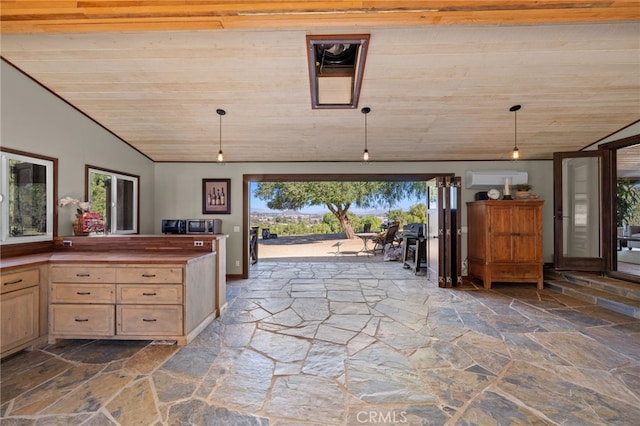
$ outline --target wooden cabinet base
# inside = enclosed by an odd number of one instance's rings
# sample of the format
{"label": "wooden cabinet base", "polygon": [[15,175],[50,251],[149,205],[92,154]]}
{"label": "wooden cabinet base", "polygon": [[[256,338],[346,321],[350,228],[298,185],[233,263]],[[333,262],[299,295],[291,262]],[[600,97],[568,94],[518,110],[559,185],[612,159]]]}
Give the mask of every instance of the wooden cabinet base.
{"label": "wooden cabinet base", "polygon": [[[60,340],[69,339],[89,339],[112,340],[143,340],[174,341],[178,345],[186,345],[201,333],[217,316],[213,313],[208,316],[196,327],[187,334],[162,334],[146,335],[136,334],[101,336],[79,336],[74,333],[69,334],[61,333],[54,335],[49,335],[47,340],[43,338],[41,342],[34,342],[34,347],[37,347],[45,343],[54,344]],[[14,349],[13,352],[23,349],[26,347]]]}
{"label": "wooden cabinet base", "polygon": [[543,264],[499,264],[485,265],[471,261],[469,263],[469,278],[482,280],[484,289],[490,289],[492,284],[497,282],[516,283],[536,283],[538,289],[543,289],[544,284],[543,279]]}
{"label": "wooden cabinet base", "polygon": [[115,263],[99,266],[95,263],[56,263],[51,266],[51,283],[49,342],[54,344],[57,339],[77,338],[84,339],[161,340],[175,341],[179,344],[187,344],[216,317],[216,254],[194,256],[183,263]]}

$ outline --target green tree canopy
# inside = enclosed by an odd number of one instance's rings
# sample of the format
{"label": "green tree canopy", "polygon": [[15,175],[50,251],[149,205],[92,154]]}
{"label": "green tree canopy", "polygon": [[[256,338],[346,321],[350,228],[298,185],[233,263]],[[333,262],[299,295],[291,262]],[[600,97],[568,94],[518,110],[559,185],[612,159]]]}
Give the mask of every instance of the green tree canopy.
{"label": "green tree canopy", "polygon": [[267,205],[270,209],[281,210],[297,210],[313,206],[325,206],[336,218],[348,238],[355,237],[350,219],[347,214],[351,206],[362,208],[384,207],[391,208],[407,197],[417,199],[424,198],[426,191],[426,182],[381,182],[375,181],[361,182],[339,181],[315,181],[313,182],[259,182],[254,194],[257,198],[267,201]]}
{"label": "green tree canopy", "polygon": [[417,204],[411,206],[408,212],[405,212],[400,209],[394,210],[389,211],[389,221],[399,221],[401,229],[405,225],[411,223],[426,223],[426,204]]}

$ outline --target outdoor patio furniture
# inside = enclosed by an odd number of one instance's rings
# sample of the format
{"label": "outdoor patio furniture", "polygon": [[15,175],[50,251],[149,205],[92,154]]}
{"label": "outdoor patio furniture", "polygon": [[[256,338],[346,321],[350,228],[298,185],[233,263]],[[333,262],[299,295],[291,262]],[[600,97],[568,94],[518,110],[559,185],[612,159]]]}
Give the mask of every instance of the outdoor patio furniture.
{"label": "outdoor patio furniture", "polygon": [[397,232],[399,228],[399,222],[393,222],[388,225],[386,230],[378,234],[379,235],[371,240],[375,243],[373,250],[374,255],[378,250],[384,253],[389,245],[389,247],[399,246],[399,243],[396,237]]}

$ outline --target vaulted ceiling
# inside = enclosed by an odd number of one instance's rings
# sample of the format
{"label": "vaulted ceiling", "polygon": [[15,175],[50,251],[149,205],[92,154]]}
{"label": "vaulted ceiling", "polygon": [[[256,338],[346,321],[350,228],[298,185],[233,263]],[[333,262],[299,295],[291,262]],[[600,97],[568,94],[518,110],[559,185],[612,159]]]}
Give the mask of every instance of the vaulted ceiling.
{"label": "vaulted ceiling", "polygon": [[[154,161],[214,161],[221,141],[227,161],[359,161],[364,147],[365,117],[360,108],[371,107],[367,120],[367,142],[372,161],[507,160],[516,139],[523,159],[551,159],[553,152],[579,150],[640,119],[640,1],[624,0],[587,2],[574,0],[552,1],[277,1],[54,1],[1,1],[2,58]],[[352,109],[312,109],[305,39],[306,35],[371,34],[358,106]],[[517,103],[523,106],[518,112],[517,117],[508,109]],[[219,107],[227,112],[222,118],[215,113]]]}

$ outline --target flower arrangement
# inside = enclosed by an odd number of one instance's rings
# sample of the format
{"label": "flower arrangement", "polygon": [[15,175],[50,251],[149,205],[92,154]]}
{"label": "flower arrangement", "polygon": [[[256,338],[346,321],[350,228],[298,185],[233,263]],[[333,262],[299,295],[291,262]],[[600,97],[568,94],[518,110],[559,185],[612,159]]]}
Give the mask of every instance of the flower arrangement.
{"label": "flower arrangement", "polygon": [[82,201],[68,197],[64,197],[59,200],[59,207],[63,207],[71,204],[75,205],[77,210],[77,214],[80,215],[85,212],[89,212],[91,206],[91,202]]}

